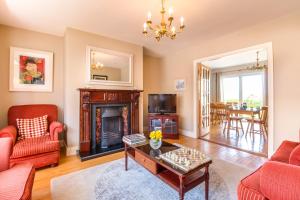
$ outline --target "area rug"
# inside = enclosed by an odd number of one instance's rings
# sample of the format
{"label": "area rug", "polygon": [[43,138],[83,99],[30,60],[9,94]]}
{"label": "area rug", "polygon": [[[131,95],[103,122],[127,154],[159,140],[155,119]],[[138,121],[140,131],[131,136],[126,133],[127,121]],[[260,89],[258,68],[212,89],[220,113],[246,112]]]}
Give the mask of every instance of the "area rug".
{"label": "area rug", "polygon": [[[120,159],[115,161],[114,161],[58,177],[51,180],[51,191],[53,200],[94,200],[165,200],[177,200],[179,197],[177,192],[135,162],[130,159],[127,173],[124,169],[124,159]],[[210,167],[209,199],[214,200],[221,199],[232,200],[236,199],[236,191],[239,180],[251,172],[250,170],[241,166],[218,159],[213,159],[213,163]],[[185,194],[185,200],[204,199],[204,184],[202,184]]]}

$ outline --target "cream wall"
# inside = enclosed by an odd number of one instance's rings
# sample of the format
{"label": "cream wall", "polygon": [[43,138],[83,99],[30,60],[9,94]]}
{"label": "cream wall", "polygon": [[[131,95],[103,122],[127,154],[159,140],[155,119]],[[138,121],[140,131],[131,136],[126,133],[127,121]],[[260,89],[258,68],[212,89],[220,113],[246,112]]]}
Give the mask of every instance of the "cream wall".
{"label": "cream wall", "polygon": [[300,12],[275,19],[266,23],[259,24],[212,40],[202,41],[194,41],[196,45],[166,57],[163,61],[161,72],[163,78],[160,86],[163,92],[174,91],[173,83],[176,78],[185,78],[187,82],[187,88],[181,96],[181,101],[179,113],[182,121],[181,128],[189,132],[193,131],[193,60],[227,52],[234,50],[268,42],[273,42],[274,70],[274,131],[275,129],[274,143],[276,148],[280,144],[282,140],[287,139],[297,141],[299,140],[298,131],[300,127],[300,91],[299,86],[300,62],[300,58],[299,54],[300,50]]}
{"label": "cream wall", "polygon": [[144,85],[144,98],[143,102],[144,102],[143,108],[144,112],[144,130],[148,130],[148,120],[147,122],[148,116],[147,118],[148,112],[148,94],[153,93],[161,93],[160,83],[162,80],[161,81],[162,76],[160,75],[161,67],[161,58],[154,57],[146,55],[144,55],[144,69],[143,73]]}
{"label": "cream wall", "polygon": [[[67,139],[68,143],[68,154],[74,154],[78,148],[79,142],[79,92],[77,89],[83,87],[119,89],[143,89],[143,47],[129,43],[105,37],[69,28],[66,30],[64,43],[65,53],[65,86],[64,88],[65,94],[64,103],[65,101],[64,110],[64,120],[68,127]],[[130,54],[133,54],[134,78],[133,76],[134,86],[132,87],[124,87],[93,85],[88,85],[86,82],[86,48],[88,45],[111,50],[118,51]],[[143,96],[140,97],[140,131],[142,131],[143,125]]]}
{"label": "cream wall", "polygon": [[[39,104],[43,103],[52,104],[56,104],[59,108],[59,117],[62,122],[63,118],[63,50],[63,38],[47,34],[35,32],[17,28],[10,27],[8,26],[0,25],[0,128],[4,127],[7,123],[7,112],[9,107],[13,105],[32,104]],[[10,46],[40,50],[45,51],[49,51],[54,53],[54,71],[53,92],[9,92],[9,72]]]}

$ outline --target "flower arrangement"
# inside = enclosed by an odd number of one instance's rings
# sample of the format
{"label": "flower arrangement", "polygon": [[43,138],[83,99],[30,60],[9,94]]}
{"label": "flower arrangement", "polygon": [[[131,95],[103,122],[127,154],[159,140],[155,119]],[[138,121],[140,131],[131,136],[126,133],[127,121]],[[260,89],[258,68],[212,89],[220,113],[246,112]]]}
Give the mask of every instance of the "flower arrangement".
{"label": "flower arrangement", "polygon": [[157,131],[152,131],[150,134],[150,139],[155,140],[157,141],[162,139],[162,134],[161,130],[155,130]]}

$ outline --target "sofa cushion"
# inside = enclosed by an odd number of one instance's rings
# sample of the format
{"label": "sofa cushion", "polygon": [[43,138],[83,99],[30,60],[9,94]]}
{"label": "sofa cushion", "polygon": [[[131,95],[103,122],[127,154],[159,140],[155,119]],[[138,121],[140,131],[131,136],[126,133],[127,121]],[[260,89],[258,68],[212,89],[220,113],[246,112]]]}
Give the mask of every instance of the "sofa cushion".
{"label": "sofa cushion", "polygon": [[282,143],[277,150],[273,155],[270,160],[273,161],[277,161],[287,163],[289,163],[289,160],[291,152],[300,144],[297,142],[287,141],[283,141]]}
{"label": "sofa cushion", "polygon": [[13,151],[11,158],[18,158],[28,156],[45,153],[48,152],[59,151],[60,149],[59,141],[55,141],[51,140],[49,135],[44,135],[46,136],[43,136],[35,138],[30,138],[18,141],[15,145]]}
{"label": "sofa cushion", "polygon": [[47,132],[48,125],[47,122],[47,115],[44,115],[44,116],[33,118],[28,118],[24,119],[22,118],[18,118],[16,119],[17,123],[19,137],[18,140],[36,137],[39,137],[45,135]]}
{"label": "sofa cushion", "polygon": [[298,146],[293,149],[290,155],[289,162],[289,164],[297,165],[300,166],[300,143]]}
{"label": "sofa cushion", "polygon": [[33,164],[26,163],[22,163],[24,164],[18,164],[7,170],[0,173],[0,199],[3,200],[27,200],[31,199],[31,194],[35,171],[32,165]]}

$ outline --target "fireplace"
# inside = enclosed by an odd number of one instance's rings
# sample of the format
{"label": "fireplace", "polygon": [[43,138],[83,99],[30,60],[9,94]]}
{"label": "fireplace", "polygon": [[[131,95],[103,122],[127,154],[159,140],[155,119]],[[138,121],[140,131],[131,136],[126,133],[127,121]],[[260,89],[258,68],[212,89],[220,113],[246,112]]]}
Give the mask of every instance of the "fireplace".
{"label": "fireplace", "polygon": [[91,123],[92,130],[91,141],[93,150],[100,149],[103,151],[101,152],[110,151],[111,149],[116,150],[116,146],[120,147],[118,148],[123,148],[122,141],[122,137],[130,132],[130,109],[130,104],[96,104],[92,106],[92,118]]}
{"label": "fireplace", "polygon": [[124,150],[124,145],[121,138],[125,135],[139,132],[139,106],[138,102],[140,91],[134,90],[112,90],[90,89],[80,89],[80,147],[79,154],[82,161]]}
{"label": "fireplace", "polygon": [[117,108],[108,108],[110,109],[105,109],[105,110],[102,115],[102,122],[100,142],[101,144],[101,148],[108,148],[111,146],[116,145],[122,143],[122,138],[124,134],[124,126],[123,124],[125,119],[122,118],[122,110],[121,110]]}

